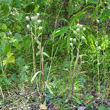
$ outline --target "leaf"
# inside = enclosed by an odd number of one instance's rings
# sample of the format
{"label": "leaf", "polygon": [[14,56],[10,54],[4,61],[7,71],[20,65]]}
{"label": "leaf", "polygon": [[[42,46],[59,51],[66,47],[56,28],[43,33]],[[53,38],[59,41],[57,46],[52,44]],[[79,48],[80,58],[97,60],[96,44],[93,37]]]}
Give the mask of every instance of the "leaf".
{"label": "leaf", "polygon": [[[49,58],[50,56],[45,52],[43,52],[43,55]],[[39,50],[36,54],[36,56],[40,55],[41,53]]]}
{"label": "leaf", "polygon": [[59,28],[55,30],[52,34],[52,39],[54,40],[55,37],[60,36],[61,39],[63,35],[64,37],[65,32],[66,34],[70,26],[65,26],[60,28]]}
{"label": "leaf", "polygon": [[87,12],[85,11],[78,13],[75,15],[74,14],[72,18],[71,16],[70,22],[71,20],[71,25],[73,25],[74,21],[78,19],[84,14]]}
{"label": "leaf", "polygon": [[35,78],[41,71],[39,71],[35,73],[31,80],[31,84]]}
{"label": "leaf", "polygon": [[23,40],[20,34],[19,33],[15,33],[14,38],[14,39],[18,41],[22,41]]}
{"label": "leaf", "polygon": [[47,83],[46,81],[45,85],[46,83],[46,86],[51,94],[53,95],[53,93],[51,89]]}
{"label": "leaf", "polygon": [[7,53],[7,57],[4,61],[3,59],[3,65],[7,65],[9,63],[15,63],[15,56],[14,58],[13,53],[9,53],[11,52]]}
{"label": "leaf", "polygon": [[86,0],[86,3],[92,3],[97,4],[99,0]]}

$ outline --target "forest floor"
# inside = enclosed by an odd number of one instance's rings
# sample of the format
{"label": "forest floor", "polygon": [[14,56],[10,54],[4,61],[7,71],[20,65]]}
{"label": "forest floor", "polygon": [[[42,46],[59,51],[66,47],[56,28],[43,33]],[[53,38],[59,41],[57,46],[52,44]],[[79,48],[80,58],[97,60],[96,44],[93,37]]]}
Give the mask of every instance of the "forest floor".
{"label": "forest floor", "polygon": [[[60,101],[58,102],[60,103],[56,104],[52,101],[55,99],[47,100],[45,100],[44,96],[41,94],[36,91],[38,91],[35,86],[31,86],[29,87],[23,86],[25,87],[20,89],[22,90],[16,90],[14,89],[10,91],[12,92],[7,91],[7,93],[2,94],[2,96],[0,98],[1,99],[0,102],[0,110],[110,110],[110,100],[105,100],[99,99],[96,97],[93,98],[92,100],[87,100],[82,104],[76,104],[75,106],[74,100],[71,99],[71,97],[67,96],[64,98],[62,96],[58,96],[56,100]],[[85,106],[90,103],[91,103],[92,103],[92,108]],[[95,97],[95,93],[94,95]],[[100,104],[100,108],[99,106]]]}

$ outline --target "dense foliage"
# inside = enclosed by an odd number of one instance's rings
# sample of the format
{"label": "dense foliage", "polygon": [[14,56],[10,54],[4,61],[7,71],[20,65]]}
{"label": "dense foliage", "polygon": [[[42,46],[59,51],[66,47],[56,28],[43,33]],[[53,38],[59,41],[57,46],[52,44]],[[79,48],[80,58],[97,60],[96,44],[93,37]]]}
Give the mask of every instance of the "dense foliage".
{"label": "dense foliage", "polygon": [[110,0],[32,0],[0,0],[0,95],[0,105],[1,109],[18,109],[35,110],[31,107],[36,105],[39,109],[55,108],[53,109],[68,110],[78,108],[78,110],[90,109],[105,110],[110,110],[110,27]]}

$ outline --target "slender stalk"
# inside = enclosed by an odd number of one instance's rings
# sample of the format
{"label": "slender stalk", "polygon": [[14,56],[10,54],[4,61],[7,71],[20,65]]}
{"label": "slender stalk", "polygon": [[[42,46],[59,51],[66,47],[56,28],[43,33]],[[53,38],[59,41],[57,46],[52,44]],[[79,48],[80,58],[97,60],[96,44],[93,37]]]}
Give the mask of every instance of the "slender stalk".
{"label": "slender stalk", "polygon": [[72,86],[72,90],[71,94],[73,94],[74,86],[75,81],[74,80],[76,70],[79,58],[79,54],[80,44],[80,42],[77,49],[77,55],[76,60],[74,65],[73,76]]}
{"label": "slender stalk", "polygon": [[32,33],[31,36],[32,40],[32,44],[33,56],[33,69],[35,75],[36,72],[36,61],[35,54],[34,41]]}
{"label": "slender stalk", "polygon": [[98,29],[97,32],[97,69],[98,81],[98,96],[100,96],[100,74],[99,67],[100,61],[99,60],[100,54],[100,50],[98,48]]}
{"label": "slender stalk", "polygon": [[44,88],[44,94],[45,92],[45,85],[44,76],[43,63],[43,48],[42,46],[40,50],[41,52],[41,59],[42,71],[42,77]]}

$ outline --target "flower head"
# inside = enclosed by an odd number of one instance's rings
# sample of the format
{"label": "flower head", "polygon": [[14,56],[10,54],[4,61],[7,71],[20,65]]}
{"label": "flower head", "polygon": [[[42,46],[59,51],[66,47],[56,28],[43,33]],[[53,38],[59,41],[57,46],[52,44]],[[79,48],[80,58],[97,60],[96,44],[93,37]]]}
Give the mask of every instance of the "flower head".
{"label": "flower head", "polygon": [[30,27],[29,23],[27,26],[28,30]]}
{"label": "flower head", "polygon": [[78,24],[77,22],[77,26],[80,26],[79,22]]}
{"label": "flower head", "polygon": [[84,31],[87,29],[84,27],[83,30]]}
{"label": "flower head", "polygon": [[74,38],[73,41],[76,42],[76,38]]}
{"label": "flower head", "polygon": [[74,38],[70,38],[70,41],[74,40],[72,39]]}
{"label": "flower head", "polygon": [[73,31],[74,34],[76,34],[76,31]]}
{"label": "flower head", "polygon": [[80,28],[77,28],[76,31],[79,32],[80,30]]}
{"label": "flower head", "polygon": [[36,16],[39,17],[40,13],[37,13]]}
{"label": "flower head", "polygon": [[41,20],[37,20],[38,25],[40,22],[41,24]]}
{"label": "flower head", "polygon": [[70,46],[73,46],[73,43],[70,43]]}
{"label": "flower head", "polygon": [[30,21],[29,20],[29,16],[26,16],[26,20]]}
{"label": "flower head", "polygon": [[39,26],[39,30],[42,30],[42,26]]}
{"label": "flower head", "polygon": [[82,35],[82,39],[85,39],[84,35],[83,37]]}

